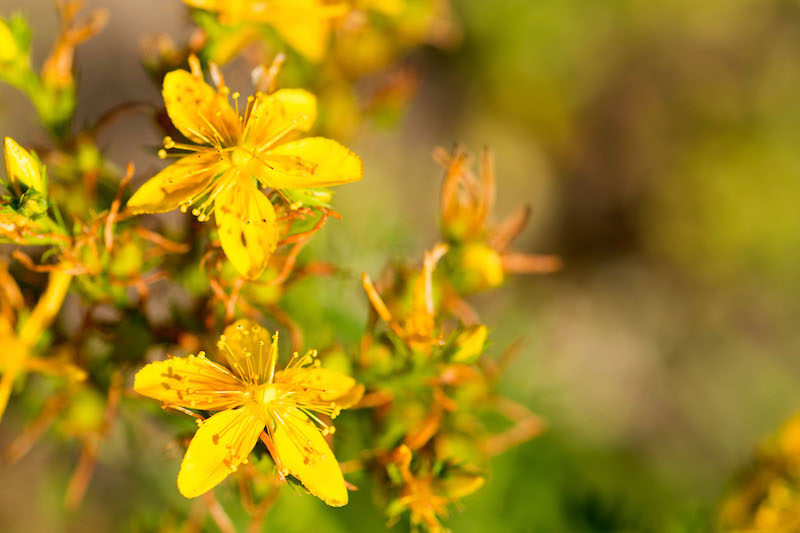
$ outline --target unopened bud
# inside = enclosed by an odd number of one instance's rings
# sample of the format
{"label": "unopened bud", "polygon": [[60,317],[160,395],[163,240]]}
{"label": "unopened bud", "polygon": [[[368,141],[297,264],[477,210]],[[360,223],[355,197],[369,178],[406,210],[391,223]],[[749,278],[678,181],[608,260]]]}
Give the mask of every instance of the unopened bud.
{"label": "unopened bud", "polygon": [[21,183],[30,189],[34,189],[40,192],[44,192],[43,166],[39,160],[9,137],[6,137],[4,143],[5,160],[7,177],[13,183],[17,182]]}
{"label": "unopened bud", "polygon": [[455,255],[456,259],[454,277],[454,281],[458,289],[463,292],[473,292],[497,287],[503,283],[505,276],[500,253],[482,242],[474,242],[463,246]]}

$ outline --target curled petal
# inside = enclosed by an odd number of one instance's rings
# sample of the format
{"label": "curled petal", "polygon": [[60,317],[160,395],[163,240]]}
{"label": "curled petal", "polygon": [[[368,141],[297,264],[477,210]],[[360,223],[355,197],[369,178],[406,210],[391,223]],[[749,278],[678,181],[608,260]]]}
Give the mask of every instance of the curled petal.
{"label": "curled petal", "polygon": [[254,146],[261,147],[267,146],[292,132],[308,132],[317,118],[317,101],[315,96],[309,92],[301,89],[281,89],[270,95],[258,93],[248,116],[245,132],[245,142]]}
{"label": "curled petal", "polygon": [[165,75],[163,86],[163,95],[168,115],[177,129],[194,142],[213,145],[220,144],[227,146],[235,144],[239,137],[239,125],[238,116],[229,103],[227,97],[216,91],[201,79],[184,70],[174,70]]}
{"label": "curled petal", "polygon": [[246,389],[245,384],[228,370],[202,356],[190,356],[181,358],[173,358],[148,364],[135,375],[134,390],[141,394],[169,404],[206,410],[216,410],[227,409],[242,405]]}
{"label": "curled petal", "polygon": [[265,195],[250,181],[240,179],[232,186],[220,194],[215,201],[215,215],[222,247],[226,255],[239,273],[249,279],[254,279],[261,275],[266,267],[279,239],[279,235],[274,208]]}
{"label": "curled petal", "polygon": [[193,154],[180,159],[163,170],[140,187],[127,203],[127,207],[134,213],[156,213],[170,211],[177,208],[181,205],[189,203],[199,195],[209,186],[219,169],[217,165],[220,157],[214,152]]}
{"label": "curled petal", "polygon": [[301,481],[310,492],[331,506],[342,506],[348,503],[348,495],[341,469],[333,453],[316,425],[304,414],[296,408],[290,408],[274,414],[276,421],[273,439],[280,462],[289,473]]}
{"label": "curled petal", "polygon": [[263,182],[274,188],[299,188],[324,187],[357,181],[363,178],[363,163],[359,156],[333,140],[319,137],[311,137],[282,144],[269,151],[262,156],[265,163]]}
{"label": "curled petal", "polygon": [[193,438],[184,457],[177,481],[179,491],[184,497],[191,498],[199,496],[216,486],[235,470],[242,463],[246,461],[249,454],[255,446],[265,423],[261,410],[257,404],[251,403],[237,409],[231,409],[219,412],[203,422]]}

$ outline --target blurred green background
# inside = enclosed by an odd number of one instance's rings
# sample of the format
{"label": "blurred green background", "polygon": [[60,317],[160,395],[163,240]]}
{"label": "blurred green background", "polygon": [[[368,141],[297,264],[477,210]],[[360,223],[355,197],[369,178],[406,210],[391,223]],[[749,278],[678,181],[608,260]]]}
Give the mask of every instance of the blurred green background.
{"label": "blurred green background", "polygon": [[[525,348],[502,383],[506,394],[544,415],[550,432],[496,459],[486,487],[465,501],[448,522],[455,532],[711,531],[715,507],[755,446],[800,404],[800,327],[800,148],[800,2],[793,0],[453,0],[464,33],[463,46],[451,52],[424,50],[414,58],[425,74],[420,94],[397,129],[365,129],[351,145],[366,161],[366,180],[337,190],[337,207],[345,220],[329,224],[313,244],[318,253],[349,268],[355,275],[331,288],[323,302],[351,301],[353,317],[361,317],[367,309],[355,272],[377,272],[388,258],[415,257],[435,240],[440,170],[429,157],[432,148],[459,140],[475,151],[488,144],[497,154],[499,215],[524,202],[535,208],[531,225],[517,242],[518,250],[561,253],[567,268],[555,276],[511,280],[505,288],[473,300],[491,329],[495,355],[516,338],[524,338]],[[134,435],[133,414],[106,446],[83,508],[73,515],[60,512],[59,502],[77,452],[44,443],[19,464],[0,468],[0,524],[9,532],[151,531],[162,517],[147,516],[146,509],[189,507],[173,488],[180,456],[168,434]],[[79,122],[95,119],[107,108],[127,100],[161,101],[137,60],[139,40],[145,32],[164,31],[181,40],[192,31],[184,6],[177,0],[87,1],[110,8],[110,27],[79,49]],[[316,499],[284,493],[267,520],[267,531],[382,531],[385,523],[371,507],[368,486],[343,510],[329,511]],[[132,157],[140,173],[161,168],[153,149],[158,137],[144,118],[131,118],[117,124],[103,142],[108,154],[120,166]],[[15,91],[0,86],[0,132],[26,144],[46,141],[29,104]],[[0,0],[0,13],[21,9],[31,17],[37,59],[45,56],[56,27],[55,13],[47,0]],[[11,417],[0,428],[2,443],[18,430],[20,422]]]}

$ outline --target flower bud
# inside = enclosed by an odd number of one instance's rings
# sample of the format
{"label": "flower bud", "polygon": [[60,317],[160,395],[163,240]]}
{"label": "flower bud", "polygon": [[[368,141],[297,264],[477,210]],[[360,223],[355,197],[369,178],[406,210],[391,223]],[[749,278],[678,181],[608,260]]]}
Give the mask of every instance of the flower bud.
{"label": "flower bud", "polygon": [[16,59],[19,55],[20,51],[13,34],[5,20],[0,19],[0,62],[10,62]]}
{"label": "flower bud", "polygon": [[489,289],[497,287],[503,283],[505,277],[501,255],[491,247],[481,242],[474,242],[461,247],[454,256],[455,260],[453,278],[454,285],[461,292],[471,292]]}
{"label": "flower bud", "polygon": [[39,160],[9,137],[6,137],[4,143],[5,161],[7,178],[13,184],[18,182],[29,188],[40,192],[44,192],[43,166]]}

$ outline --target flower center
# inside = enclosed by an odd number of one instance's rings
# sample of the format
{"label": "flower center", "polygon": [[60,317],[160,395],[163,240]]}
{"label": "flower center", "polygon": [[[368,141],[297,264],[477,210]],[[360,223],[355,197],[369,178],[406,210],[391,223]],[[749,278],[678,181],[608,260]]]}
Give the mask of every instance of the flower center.
{"label": "flower center", "polygon": [[261,387],[255,392],[254,397],[256,401],[263,405],[267,405],[277,398],[279,394],[277,386],[273,384],[268,384]]}
{"label": "flower center", "polygon": [[233,149],[230,157],[232,165],[236,167],[243,167],[247,165],[254,157],[252,151],[244,147],[237,147]]}

